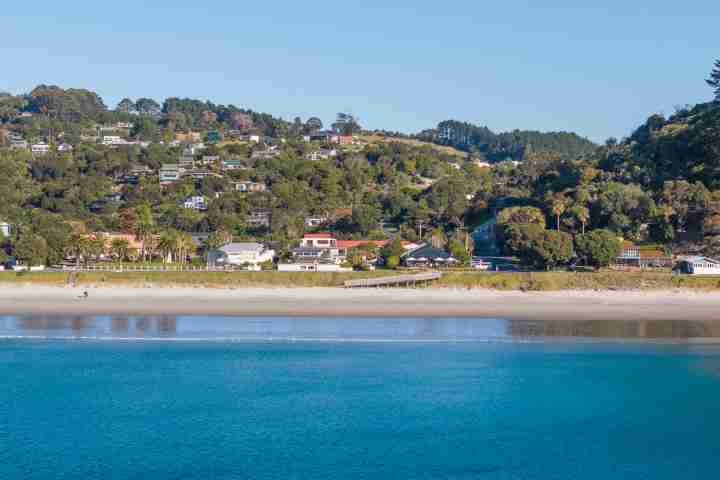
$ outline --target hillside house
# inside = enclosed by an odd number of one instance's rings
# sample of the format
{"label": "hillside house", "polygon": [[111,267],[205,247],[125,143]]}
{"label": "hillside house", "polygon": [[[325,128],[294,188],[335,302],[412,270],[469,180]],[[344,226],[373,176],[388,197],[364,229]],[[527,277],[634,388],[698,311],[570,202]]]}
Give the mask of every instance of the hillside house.
{"label": "hillside house", "polygon": [[201,141],[202,137],[201,133],[197,132],[181,132],[175,134],[175,141],[182,143],[197,143]]}
{"label": "hillside house", "polygon": [[241,159],[226,159],[222,161],[221,167],[223,171],[231,171],[235,170],[244,169],[245,165]]}
{"label": "hillside house", "polygon": [[255,228],[264,227],[269,227],[271,222],[271,211],[267,210],[254,210],[249,213],[247,221],[248,225]]}
{"label": "hillside house", "polygon": [[300,245],[303,247],[316,248],[337,248],[337,241],[335,237],[332,233],[328,232],[319,232],[317,233],[306,233],[301,241]]}
{"label": "hillside house", "polygon": [[199,180],[209,177],[216,176],[220,177],[220,175],[208,170],[200,169],[194,169],[187,172],[186,175],[194,179]]}
{"label": "hillside house", "polygon": [[0,237],[2,237],[6,238],[10,236],[12,229],[10,224],[4,221],[0,220]]}
{"label": "hillside house", "polygon": [[38,143],[36,144],[31,145],[31,150],[33,154],[40,155],[44,155],[50,152],[50,147],[51,146],[46,143]]}
{"label": "hillside house", "polygon": [[328,159],[336,157],[338,153],[336,149],[320,149],[305,154],[305,157],[307,160],[316,161]]}
{"label": "hillside house", "polygon": [[159,181],[161,186],[169,185],[180,180],[182,175],[182,171],[178,164],[163,164],[159,172]]}
{"label": "hillside house", "polygon": [[264,160],[271,159],[276,157],[281,153],[275,149],[268,149],[266,150],[257,150],[253,151],[251,155],[251,159],[256,160]]}
{"label": "hillside house", "polygon": [[236,191],[244,193],[263,192],[267,190],[267,187],[265,183],[254,182],[250,181],[238,181],[236,182],[232,182],[233,187]]}
{"label": "hillside house", "polygon": [[106,146],[113,146],[124,145],[127,143],[121,136],[115,135],[106,135],[102,137],[101,143]]}
{"label": "hillside house", "polygon": [[178,163],[179,167],[185,170],[191,170],[195,168],[195,160],[192,154],[188,155],[184,154],[179,157]]}
{"label": "hillside house", "polygon": [[315,228],[322,226],[328,223],[328,215],[314,215],[305,217],[304,222],[306,227]]}
{"label": "hillside house", "polygon": [[200,211],[207,211],[208,207],[205,197],[201,196],[192,196],[185,199],[182,206],[186,209],[190,209]]}

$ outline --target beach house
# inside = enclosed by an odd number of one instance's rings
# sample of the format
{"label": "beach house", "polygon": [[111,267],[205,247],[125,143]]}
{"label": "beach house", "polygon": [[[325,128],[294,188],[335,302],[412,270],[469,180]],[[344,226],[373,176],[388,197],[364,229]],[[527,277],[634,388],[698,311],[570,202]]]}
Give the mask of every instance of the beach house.
{"label": "beach house", "polygon": [[408,267],[436,267],[451,266],[459,262],[454,257],[444,250],[434,247],[431,245],[424,245],[405,254],[401,259],[403,264]]}
{"label": "beach house", "polygon": [[672,267],[673,263],[672,256],[665,253],[662,249],[657,246],[651,245],[638,245],[630,241],[623,241],[620,255],[614,260],[613,265],[616,268],[637,268],[642,269],[653,268]]}
{"label": "beach house", "polygon": [[211,265],[230,266],[245,266],[249,269],[259,271],[262,263],[272,262],[275,256],[275,251],[267,248],[262,244],[254,242],[233,242],[225,245],[219,248],[208,252],[208,261]]}
{"label": "beach house", "polygon": [[693,275],[720,275],[720,261],[715,260],[707,257],[699,256],[689,256],[681,259],[678,263],[678,270],[682,273]]}

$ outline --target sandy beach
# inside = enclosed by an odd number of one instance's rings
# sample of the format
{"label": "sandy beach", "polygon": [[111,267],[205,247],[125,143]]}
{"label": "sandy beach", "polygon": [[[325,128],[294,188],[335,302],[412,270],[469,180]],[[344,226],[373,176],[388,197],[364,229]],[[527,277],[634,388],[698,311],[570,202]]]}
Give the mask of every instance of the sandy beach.
{"label": "sandy beach", "polygon": [[[699,321],[720,319],[720,293],[707,293],[695,291],[613,291],[505,292],[487,290],[425,289],[346,290],[339,288],[261,288],[243,289],[127,287],[67,287],[2,285],[0,289],[0,314],[82,315],[107,314],[144,315],[308,316],[356,316],[429,317],[446,316],[500,318],[519,320],[692,320]],[[88,292],[88,299],[82,298],[84,290]]]}

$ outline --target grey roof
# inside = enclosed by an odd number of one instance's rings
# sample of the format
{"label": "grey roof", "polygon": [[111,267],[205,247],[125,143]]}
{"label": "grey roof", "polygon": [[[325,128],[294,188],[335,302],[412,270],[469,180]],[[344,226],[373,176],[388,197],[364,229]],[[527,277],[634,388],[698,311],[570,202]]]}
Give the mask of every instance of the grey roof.
{"label": "grey roof", "polygon": [[264,250],[264,246],[262,244],[254,242],[234,242],[225,245],[219,248],[219,250],[227,254],[232,254],[246,252],[261,252]]}
{"label": "grey roof", "polygon": [[442,249],[436,248],[430,245],[425,245],[421,247],[414,250],[407,254],[406,258],[409,260],[436,260],[449,261],[454,259],[451,255]]}

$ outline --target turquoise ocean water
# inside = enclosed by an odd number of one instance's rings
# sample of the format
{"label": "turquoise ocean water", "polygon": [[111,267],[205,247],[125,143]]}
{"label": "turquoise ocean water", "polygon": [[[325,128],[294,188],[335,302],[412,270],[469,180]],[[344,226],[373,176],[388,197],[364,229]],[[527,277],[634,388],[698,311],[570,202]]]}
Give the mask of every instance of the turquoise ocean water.
{"label": "turquoise ocean water", "polygon": [[[0,479],[152,479],[697,479],[716,478],[720,453],[720,347],[678,341],[688,328],[669,325],[652,327],[674,342],[636,341],[634,333],[649,330],[625,323],[614,328],[581,324],[559,335],[546,335],[558,329],[493,320],[441,319],[268,319],[8,317],[0,320]],[[625,331],[624,340],[612,335]]]}

